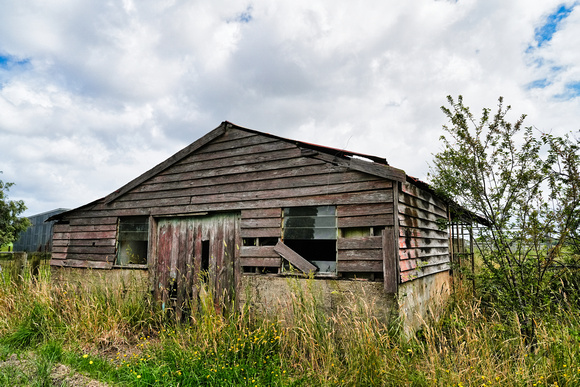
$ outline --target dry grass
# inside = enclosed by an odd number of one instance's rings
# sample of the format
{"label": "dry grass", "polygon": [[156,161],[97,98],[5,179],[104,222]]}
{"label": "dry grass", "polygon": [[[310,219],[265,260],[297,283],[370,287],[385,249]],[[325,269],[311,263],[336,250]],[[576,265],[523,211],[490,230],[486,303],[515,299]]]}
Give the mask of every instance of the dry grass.
{"label": "dry grass", "polygon": [[397,323],[386,325],[373,316],[374,307],[355,297],[330,316],[319,302],[315,279],[307,290],[293,289],[290,310],[280,311],[277,318],[254,315],[246,309],[225,317],[215,312],[210,294],[201,299],[199,310],[186,323],[176,324],[160,312],[155,313],[151,300],[142,294],[128,293],[121,288],[110,287],[90,292],[65,284],[55,284],[46,280],[26,281],[19,285],[0,284],[0,357],[6,358],[13,353],[34,352],[47,368],[57,359],[100,380],[128,385],[290,385],[365,386],[369,385],[418,386],[513,386],[580,385],[580,319],[577,306],[568,305],[536,321],[537,342],[532,349],[525,345],[517,319],[502,319],[492,311],[485,310],[465,292],[459,290],[439,322],[425,322],[422,330],[412,339],[401,337]]}

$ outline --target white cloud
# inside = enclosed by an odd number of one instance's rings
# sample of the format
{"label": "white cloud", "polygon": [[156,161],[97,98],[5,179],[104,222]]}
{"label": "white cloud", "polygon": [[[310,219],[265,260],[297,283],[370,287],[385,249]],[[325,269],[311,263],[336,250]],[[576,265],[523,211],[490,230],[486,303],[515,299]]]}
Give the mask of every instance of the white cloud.
{"label": "white cloud", "polygon": [[462,94],[475,113],[485,106],[493,107],[501,94],[517,113],[529,113],[528,124],[560,133],[577,129],[580,99],[564,92],[579,79],[580,8],[576,7],[561,23],[548,43],[532,50],[536,32],[562,3],[554,0],[538,2],[492,0],[359,2],[310,0],[280,1],[156,1],[78,2],[67,0],[44,2],[3,1],[0,17],[0,54],[28,61],[26,66],[0,70],[0,142],[12,145],[1,149],[0,164],[2,179],[16,182],[11,196],[27,200],[31,214],[62,207],[74,207],[104,196],[225,121],[287,137],[382,156],[414,176],[425,177],[431,154],[439,150],[438,138],[445,118],[439,109],[448,94]]}

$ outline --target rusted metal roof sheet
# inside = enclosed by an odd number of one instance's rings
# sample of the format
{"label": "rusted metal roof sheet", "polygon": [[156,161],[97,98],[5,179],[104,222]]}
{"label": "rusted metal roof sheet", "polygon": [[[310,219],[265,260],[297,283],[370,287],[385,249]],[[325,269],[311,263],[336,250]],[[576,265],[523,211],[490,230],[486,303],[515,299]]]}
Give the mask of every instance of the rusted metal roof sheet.
{"label": "rusted metal roof sheet", "polygon": [[345,149],[339,149],[301,141],[286,138],[268,133],[255,130],[239,126],[228,121],[225,121],[224,123],[237,129],[261,135],[264,135],[273,138],[292,143],[302,148],[310,149],[335,156],[348,156],[350,157],[355,156],[367,159],[380,164],[389,165],[386,159],[381,157],[349,151]]}

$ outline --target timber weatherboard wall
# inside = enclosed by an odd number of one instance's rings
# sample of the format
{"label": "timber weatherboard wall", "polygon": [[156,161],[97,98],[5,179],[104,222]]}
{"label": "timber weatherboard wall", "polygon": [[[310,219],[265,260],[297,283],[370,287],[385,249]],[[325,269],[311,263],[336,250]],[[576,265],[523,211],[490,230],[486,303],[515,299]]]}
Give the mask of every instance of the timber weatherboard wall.
{"label": "timber weatherboard wall", "polygon": [[432,194],[406,181],[401,186],[398,203],[399,232],[400,282],[402,283],[428,275],[450,270],[449,239],[447,230],[441,230],[437,222],[447,220],[447,205]]}
{"label": "timber weatherboard wall", "polygon": [[[147,265],[127,265],[120,268],[149,269],[150,287],[161,289],[160,298],[166,301],[175,290],[170,289],[171,276],[191,288],[191,279],[201,271],[200,256],[204,254],[203,238],[211,239],[211,232],[230,235],[229,242],[215,248],[228,254],[228,259],[212,257],[208,265],[215,268],[216,290],[219,286],[219,268],[231,273],[224,288],[237,287],[244,272],[259,273],[280,273],[284,264],[283,212],[286,207],[335,206],[337,234],[336,245],[336,277],[365,276],[370,279],[383,280],[385,293],[396,293],[398,285],[449,270],[449,240],[447,231],[438,229],[438,220],[447,218],[447,204],[401,170],[389,166],[384,159],[290,140],[225,123],[105,198],[59,215],[53,229],[53,250],[51,266],[110,269],[116,266],[120,221],[125,217],[143,216],[149,220]],[[171,249],[177,249],[189,257],[196,255],[195,261],[179,262]],[[190,297],[179,284],[176,297],[182,299]],[[183,279],[174,276],[176,270],[183,273]],[[218,219],[229,219],[228,224],[219,223]],[[359,160],[355,156],[365,157],[369,161]],[[213,230],[208,234],[203,227]]]}
{"label": "timber weatherboard wall", "polygon": [[[211,136],[211,140],[164,169],[158,168],[140,177],[136,185],[128,190],[122,189],[108,197],[67,214],[68,224],[55,224],[53,266],[108,268],[114,265],[116,253],[117,217],[143,215],[156,217],[229,211],[240,212],[241,238],[281,238],[281,207],[336,205],[338,229],[393,225],[393,181],[360,171],[362,162],[353,159],[355,171],[341,158],[334,158],[280,139],[233,128],[229,128]],[[383,273],[383,259],[380,235],[354,238],[338,238],[337,269],[338,273],[355,272],[368,272]],[[239,257],[241,266],[267,267],[280,266],[282,258],[269,246],[241,246]],[[370,167],[390,176],[404,177],[400,170],[383,165]]]}

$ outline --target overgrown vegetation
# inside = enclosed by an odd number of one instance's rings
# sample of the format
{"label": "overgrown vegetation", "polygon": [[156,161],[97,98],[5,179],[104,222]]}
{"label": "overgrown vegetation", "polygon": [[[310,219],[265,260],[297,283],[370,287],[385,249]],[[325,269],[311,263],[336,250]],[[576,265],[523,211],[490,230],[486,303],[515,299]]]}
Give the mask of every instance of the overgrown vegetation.
{"label": "overgrown vegetation", "polygon": [[443,127],[446,133],[442,138],[443,150],[435,155],[431,172],[432,183],[441,195],[446,195],[471,212],[483,215],[489,226],[480,229],[476,239],[476,247],[484,263],[478,279],[478,292],[489,311],[498,313],[505,318],[516,318],[531,346],[535,341],[536,319],[566,306],[568,301],[563,295],[576,298],[579,285],[578,278],[573,271],[578,270],[580,257],[574,249],[573,238],[578,232],[580,201],[580,160],[578,142],[570,137],[556,137],[524,126],[525,114],[512,123],[507,118],[510,107],[504,107],[501,97],[495,112],[484,108],[480,119],[475,118],[460,96],[456,101],[448,96],[449,107],[441,107],[451,124]]}
{"label": "overgrown vegetation", "polygon": [[90,289],[78,282],[53,283],[46,268],[37,275],[17,275],[14,270],[3,271],[0,287],[0,385],[61,385],[75,371],[111,385],[144,386],[405,386],[580,386],[580,277],[578,272],[580,180],[578,146],[575,140],[543,134],[536,136],[531,128],[523,128],[524,115],[513,124],[508,122],[501,98],[495,116],[487,108],[478,122],[460,98],[457,102],[449,97],[450,108],[443,108],[451,123],[443,140],[445,149],[434,158],[433,183],[464,207],[487,218],[489,227],[477,235],[478,256],[483,261],[475,282],[480,298],[474,299],[464,283],[456,281],[449,305],[437,321],[426,321],[414,337],[402,336],[401,322],[386,323],[377,318],[374,306],[355,296],[331,315],[321,303],[315,280],[310,279],[306,290],[290,279],[289,307],[269,316],[254,313],[247,305],[225,316],[216,312],[211,292],[199,291],[201,299],[186,322],[173,322],[170,309],[156,310],[149,295],[134,284],[119,283]]}
{"label": "overgrown vegetation", "polygon": [[17,239],[19,234],[27,229],[30,225],[28,218],[21,218],[18,216],[26,210],[26,206],[22,200],[15,201],[11,200],[8,200],[8,192],[10,188],[15,183],[0,181],[0,247],[7,245]]}
{"label": "overgrown vegetation", "polygon": [[[176,324],[160,313],[155,314],[147,294],[124,292],[122,286],[87,292],[79,285],[53,283],[42,275],[39,281],[27,280],[17,287],[9,283],[0,283],[0,385],[58,385],[63,379],[54,378],[54,370],[63,366],[109,384],[144,386],[224,385],[271,386],[303,386],[318,385],[337,386],[388,385],[441,386],[578,385],[580,381],[580,314],[576,305],[564,304],[554,310],[554,314],[536,319],[537,350],[530,352],[521,333],[521,324],[516,315],[507,320],[498,314],[485,312],[478,303],[460,289],[439,322],[427,322],[417,336],[411,339],[400,336],[397,324],[387,326],[373,316],[373,306],[355,298],[332,316],[328,316],[318,301],[315,279],[305,292],[294,286],[291,309],[283,320],[255,316],[248,310],[223,317],[210,308],[197,312],[186,323]],[[26,367],[15,366],[14,358],[26,361]]]}

